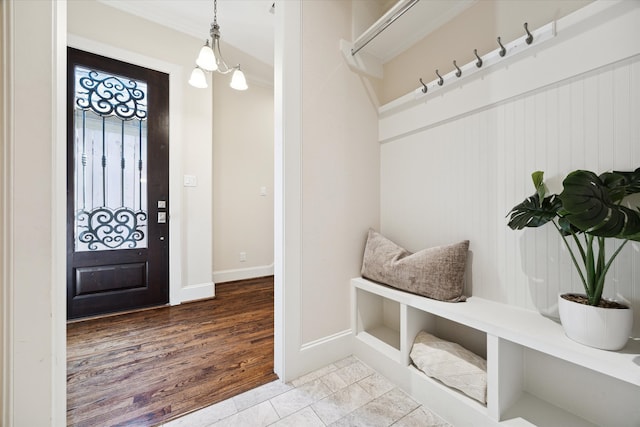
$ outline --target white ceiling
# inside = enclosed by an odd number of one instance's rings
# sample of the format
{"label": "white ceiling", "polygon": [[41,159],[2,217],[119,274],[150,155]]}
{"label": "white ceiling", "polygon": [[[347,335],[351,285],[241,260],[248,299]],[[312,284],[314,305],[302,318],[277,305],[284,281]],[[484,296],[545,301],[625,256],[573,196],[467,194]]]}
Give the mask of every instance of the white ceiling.
{"label": "white ceiling", "polygon": [[[217,20],[220,27],[221,37],[224,42],[255,57],[266,64],[273,65],[274,15],[269,12],[274,0],[218,0],[217,11]],[[195,37],[201,38],[203,42],[209,35],[210,25],[213,20],[213,0],[98,0],[103,3]]]}

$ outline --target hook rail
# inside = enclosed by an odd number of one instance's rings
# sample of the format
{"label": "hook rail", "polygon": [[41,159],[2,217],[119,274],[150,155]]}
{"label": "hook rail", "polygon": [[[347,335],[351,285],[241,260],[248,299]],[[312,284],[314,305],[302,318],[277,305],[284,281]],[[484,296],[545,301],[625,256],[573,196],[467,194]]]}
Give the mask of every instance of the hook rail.
{"label": "hook rail", "polygon": [[[437,78],[427,84],[420,78],[421,86],[413,92],[414,96],[418,96],[432,93],[446,88],[445,82],[456,81],[461,81],[475,73],[490,67],[501,61],[511,58],[515,55],[524,51],[555,36],[555,23],[551,22],[533,31],[529,31],[528,24],[524,23],[525,35],[508,43],[503,44],[500,37],[496,38],[500,47],[482,56],[478,54],[477,49],[473,49],[475,59],[468,63],[458,67],[456,60],[453,61],[454,69],[447,74],[441,75],[438,70],[435,71]],[[457,79],[451,79],[454,75]]]}

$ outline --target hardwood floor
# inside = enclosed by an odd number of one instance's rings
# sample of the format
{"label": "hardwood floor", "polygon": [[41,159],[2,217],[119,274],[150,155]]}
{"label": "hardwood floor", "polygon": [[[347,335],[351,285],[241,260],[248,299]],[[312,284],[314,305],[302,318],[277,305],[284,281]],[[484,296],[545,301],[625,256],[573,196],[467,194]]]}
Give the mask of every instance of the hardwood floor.
{"label": "hardwood floor", "polygon": [[273,371],[273,277],[216,285],[216,299],[207,300],[67,324],[67,426],[153,426],[277,379]]}

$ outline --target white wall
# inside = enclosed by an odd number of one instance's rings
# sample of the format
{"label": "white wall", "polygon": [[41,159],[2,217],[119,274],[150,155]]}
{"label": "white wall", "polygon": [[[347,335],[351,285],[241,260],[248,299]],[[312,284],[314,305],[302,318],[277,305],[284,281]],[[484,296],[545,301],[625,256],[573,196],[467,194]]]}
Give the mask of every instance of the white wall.
{"label": "white wall", "polygon": [[[213,112],[213,213],[214,234],[213,259],[214,279],[215,283],[273,274],[274,223],[273,204],[274,182],[273,174],[274,168],[273,154],[274,146],[274,110],[273,87],[249,82],[250,88],[245,91],[235,91],[229,87],[230,76],[216,75],[214,81]],[[246,253],[246,261],[240,261],[240,252]],[[260,195],[263,186],[266,194]]]}
{"label": "white wall", "polygon": [[[170,286],[171,302],[175,303],[214,295],[214,287],[212,279],[212,124],[212,90],[198,90],[188,85],[187,81],[193,62],[201,41],[123,12],[93,0],[68,2],[68,32],[75,47],[170,73],[170,225]],[[182,174],[197,176],[197,187],[182,187]],[[119,31],[112,31],[114,23],[118,23]],[[184,47],[193,45],[193,52]]]}
{"label": "white wall", "polygon": [[[2,340],[0,344],[2,355],[2,416],[0,424],[4,426],[66,426],[65,404],[66,400],[66,351],[64,290],[65,286],[65,201],[65,175],[66,132],[65,120],[66,52],[66,6],[65,2],[17,1],[2,1],[2,103],[0,109],[3,116],[0,138],[0,186],[2,215],[0,249]],[[34,27],[46,34],[44,43],[34,43]]]}
{"label": "white wall", "polygon": [[376,134],[377,112],[368,94],[365,82],[349,71],[338,48],[340,39],[351,37],[351,3],[337,0],[294,2],[283,0],[276,3],[276,87],[275,92],[276,114],[276,253],[276,369],[281,378],[288,380],[350,354],[349,279],[359,274],[366,232],[369,226],[377,227],[379,220],[379,151]]}
{"label": "white wall", "polygon": [[[446,92],[405,104],[394,112],[383,113],[380,121],[381,157],[381,228],[386,235],[413,250],[469,238],[472,264],[468,274],[468,292],[475,295],[556,315],[556,299],[559,292],[581,290],[581,284],[553,227],[514,232],[507,227],[505,217],[511,208],[533,193],[530,175],[534,170],[544,170],[552,191],[561,191],[561,177],[571,170],[582,168],[601,172],[612,169],[632,170],[640,166],[640,49],[640,2],[597,2],[559,21],[557,37],[531,52],[510,60],[479,77],[471,77],[458,85],[453,82]],[[632,302],[635,313],[635,333],[640,333],[640,244],[628,243],[609,275],[605,296],[620,294]]]}

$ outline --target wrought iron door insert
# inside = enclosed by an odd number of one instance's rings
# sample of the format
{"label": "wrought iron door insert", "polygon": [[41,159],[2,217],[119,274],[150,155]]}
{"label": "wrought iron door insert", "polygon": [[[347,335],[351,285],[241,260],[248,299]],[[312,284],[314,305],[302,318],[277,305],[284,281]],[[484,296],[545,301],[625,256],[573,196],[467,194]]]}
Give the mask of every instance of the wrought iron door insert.
{"label": "wrought iron door insert", "polygon": [[147,206],[146,175],[147,127],[147,90],[146,83],[75,66],[75,171],[76,175],[75,214],[75,251],[112,250],[122,248],[147,248]]}

